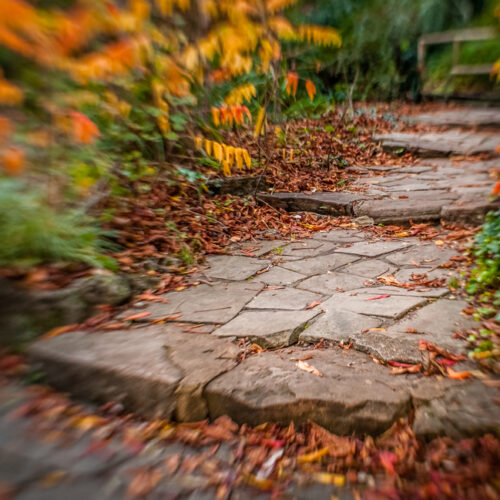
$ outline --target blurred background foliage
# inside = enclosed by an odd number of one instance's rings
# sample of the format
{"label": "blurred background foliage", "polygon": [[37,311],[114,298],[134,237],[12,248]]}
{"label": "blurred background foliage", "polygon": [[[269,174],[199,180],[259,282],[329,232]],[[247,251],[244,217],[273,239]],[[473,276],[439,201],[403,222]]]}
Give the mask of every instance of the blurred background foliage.
{"label": "blurred background foliage", "polygon": [[[347,96],[351,86],[355,81],[354,99],[388,99],[403,98],[418,99],[421,89],[450,93],[460,90],[472,90],[497,89],[500,95],[500,86],[488,76],[448,78],[452,57],[451,45],[438,46],[430,51],[427,62],[428,68],[426,80],[421,82],[417,67],[417,40],[423,34],[468,27],[497,25],[494,16],[497,0],[343,0],[334,2],[330,0],[302,1],[290,8],[289,15],[291,19],[337,27],[343,40],[341,50],[333,51],[316,48],[305,53],[296,54],[294,60],[297,66],[312,71],[320,68],[319,77],[332,91],[336,99],[341,100]],[[500,44],[498,40],[464,44],[461,61],[465,64],[478,64],[482,62],[493,62],[500,57]]]}
{"label": "blurred background foliage", "polygon": [[[452,48],[440,46],[429,54],[428,82],[421,82],[417,69],[417,40],[424,33],[468,26],[494,25],[494,0],[108,0],[0,0],[0,204],[16,207],[16,216],[0,210],[0,232],[12,236],[0,239],[0,266],[23,265],[62,260],[113,267],[113,262],[100,256],[108,238],[99,227],[99,223],[112,217],[114,209],[139,193],[150,191],[152,182],[195,184],[200,196],[206,191],[206,177],[234,174],[256,166],[244,145],[259,138],[268,122],[323,115],[345,100],[417,98],[425,86],[453,91],[461,85],[481,88],[498,86],[493,78],[447,79]],[[498,43],[464,46],[463,61],[480,62],[500,57]],[[74,220],[81,220],[81,230],[69,231]],[[112,200],[105,211],[99,210],[102,199]],[[69,235],[65,245],[60,244],[64,234]],[[230,134],[234,143],[225,143]]]}

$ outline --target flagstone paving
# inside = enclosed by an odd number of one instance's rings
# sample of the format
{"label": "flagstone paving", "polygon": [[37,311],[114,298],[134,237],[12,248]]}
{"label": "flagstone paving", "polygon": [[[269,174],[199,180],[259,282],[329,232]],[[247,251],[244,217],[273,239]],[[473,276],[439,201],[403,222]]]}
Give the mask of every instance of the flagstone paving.
{"label": "flagstone paving", "polygon": [[[354,227],[316,233],[309,240],[266,240],[233,244],[226,255],[208,256],[206,266],[190,278],[198,285],[163,295],[164,302],[139,302],[121,313],[124,331],[74,332],[36,342],[29,350],[33,366],[42,370],[56,386],[93,401],[119,401],[128,408],[149,416],[189,421],[228,415],[239,423],[258,424],[271,420],[285,423],[312,420],[339,434],[383,432],[398,418],[413,415],[413,430],[420,436],[449,435],[453,437],[500,431],[497,390],[473,378],[458,380],[418,374],[391,375],[388,363],[429,363],[418,343],[422,339],[457,354],[466,352],[462,334],[476,323],[462,312],[467,303],[445,285],[455,274],[444,266],[458,252],[408,236],[387,241]],[[348,167],[359,178],[350,185],[350,191],[339,193],[262,193],[257,197],[266,203],[290,210],[354,216],[365,224],[436,220],[443,219],[477,221],[494,206],[488,197],[491,187],[490,171],[498,166],[497,160],[457,161],[434,157],[409,166]],[[378,137],[385,148],[412,150],[425,156],[492,152],[500,140],[498,132],[447,131],[427,134],[394,134]],[[481,111],[470,117],[469,125],[496,124],[497,118]],[[455,114],[435,118],[433,125],[454,123]],[[462,361],[453,366],[456,371],[476,368],[472,361]]]}
{"label": "flagstone paving", "polygon": [[[377,239],[359,230],[339,229],[303,241],[279,242],[279,248],[269,241],[252,242],[253,256],[218,255],[207,259],[207,266],[192,278],[202,284],[161,296],[166,302],[140,303],[122,313],[122,319],[137,316],[128,330],[109,332],[76,332],[37,342],[29,350],[34,365],[44,371],[53,384],[92,401],[115,400],[149,417],[161,416],[187,422],[226,414],[237,421],[255,424],[269,420],[302,422],[310,418],[338,433],[380,432],[414,409],[419,411],[418,427],[423,434],[459,432],[432,396],[413,398],[413,391],[428,380],[420,375],[390,375],[389,368],[373,362],[370,355],[384,362],[420,363],[419,339],[423,339],[456,353],[464,352],[465,342],[453,337],[455,332],[469,329],[475,322],[461,313],[467,303],[453,296],[446,286],[431,287],[415,284],[411,289],[393,286],[398,281],[411,284],[412,274],[430,273],[427,279],[449,279],[452,272],[440,267],[457,252],[412,237],[388,241]],[[500,425],[499,412],[493,412],[493,390],[482,384],[476,385],[477,408],[466,408],[471,415],[482,411],[480,427],[458,427],[464,435],[480,429],[496,430]],[[306,372],[296,365],[304,357],[322,376]],[[253,343],[271,350],[246,356],[247,343]],[[462,391],[475,382],[455,382],[449,391]],[[380,275],[390,278],[391,286],[376,279]],[[456,365],[457,371],[468,368],[469,361]],[[167,322],[150,326],[149,321],[160,319]],[[288,253],[295,257],[286,262]]]}

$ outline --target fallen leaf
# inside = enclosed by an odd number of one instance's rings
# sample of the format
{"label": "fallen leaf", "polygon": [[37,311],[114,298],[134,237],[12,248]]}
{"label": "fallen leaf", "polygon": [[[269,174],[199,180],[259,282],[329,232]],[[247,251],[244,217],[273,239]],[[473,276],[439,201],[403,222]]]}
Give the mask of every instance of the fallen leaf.
{"label": "fallen leaf", "polygon": [[136,473],[127,490],[127,496],[134,498],[138,498],[145,497],[152,491],[159,482],[163,475],[160,470],[156,469],[151,470],[147,469],[141,469]]}
{"label": "fallen leaf", "polygon": [[388,472],[392,475],[396,474],[394,467],[394,463],[397,462],[398,459],[396,454],[391,452],[383,451],[379,453],[379,459],[382,465],[386,470]]}
{"label": "fallen leaf", "polygon": [[462,380],[466,378],[472,377],[472,373],[469,371],[465,371],[459,372],[455,371],[449,367],[447,367],[447,374],[450,379],[455,380]]}
{"label": "fallen leaf", "polygon": [[407,328],[406,332],[409,333],[416,334],[419,332],[414,328]]}
{"label": "fallen leaf", "polygon": [[321,304],[323,302],[319,301],[313,301],[312,303],[308,305],[305,309],[307,310],[312,309],[317,306]]}
{"label": "fallen leaf", "polygon": [[340,474],[336,474],[324,472],[318,472],[313,475],[315,480],[324,484],[333,484],[338,487],[344,486],[346,479],[344,475]]}
{"label": "fallen leaf", "polygon": [[152,313],[149,311],[143,311],[143,312],[135,314],[128,316],[121,321],[132,321],[141,319],[146,317],[150,315]]}
{"label": "fallen leaf", "polygon": [[50,330],[41,337],[42,339],[46,339],[55,337],[59,335],[73,331],[74,331],[80,327],[80,325],[76,324],[70,324],[72,325],[67,325],[59,327],[54,328]]}
{"label": "fallen leaf", "polygon": [[323,375],[321,372],[311,365],[304,361],[300,360],[297,363],[297,367],[302,370],[309,373],[313,374],[317,376],[322,377]]}
{"label": "fallen leaf", "polygon": [[321,458],[328,454],[329,454],[329,447],[326,447],[311,453],[300,455],[297,458],[297,463],[308,463],[315,462],[321,460]]}
{"label": "fallen leaf", "polygon": [[383,299],[390,297],[390,295],[388,294],[383,294],[378,296],[372,297],[365,299],[367,301]]}

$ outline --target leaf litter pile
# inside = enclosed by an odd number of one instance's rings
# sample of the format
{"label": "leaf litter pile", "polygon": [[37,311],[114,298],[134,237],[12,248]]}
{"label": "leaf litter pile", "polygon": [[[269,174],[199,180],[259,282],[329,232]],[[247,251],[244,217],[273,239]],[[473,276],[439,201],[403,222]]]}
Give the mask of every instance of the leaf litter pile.
{"label": "leaf litter pile", "polygon": [[[230,243],[246,241],[258,237],[305,237],[315,231],[328,229],[339,225],[339,219],[326,218],[311,214],[302,214],[298,217],[266,205],[258,205],[253,196],[255,190],[244,196],[208,193],[198,185],[177,174],[148,181],[148,191],[140,190],[141,183],[131,186],[135,196],[129,198],[109,200],[107,208],[114,210],[114,216],[107,227],[117,232],[117,243],[124,249],[114,255],[124,271],[134,270],[146,261],[159,271],[166,271],[170,262],[168,257],[180,256],[184,264],[193,264],[201,253],[224,253]],[[403,161],[383,152],[371,138],[373,132],[390,129],[392,125],[378,116],[359,115],[349,122],[342,120],[339,114],[332,114],[327,117],[315,120],[305,119],[285,124],[278,134],[271,127],[264,137],[256,140],[248,130],[245,136],[226,131],[226,142],[240,144],[247,148],[254,159],[260,159],[260,164],[251,174],[263,176],[256,190],[263,191],[268,187],[276,191],[342,191],[357,176],[348,168],[352,166],[387,165]],[[205,172],[207,177],[223,177],[212,169]],[[408,154],[404,159],[406,164],[413,162]]]}
{"label": "leaf litter pile", "polygon": [[[318,483],[332,500],[349,491],[354,499],[452,498],[475,499],[499,499],[500,480],[498,476],[500,441],[492,435],[454,441],[446,437],[425,441],[415,438],[408,421],[400,420],[379,437],[338,436],[311,422],[301,426],[265,424],[253,428],[246,425],[239,426],[227,417],[221,417],[210,423],[206,421],[184,424],[177,424],[162,420],[141,420],[130,414],[126,414],[120,404],[110,402],[94,411],[76,405],[65,397],[44,386],[32,386],[21,388],[16,386],[16,402],[2,418],[20,421],[27,425],[32,448],[39,439],[54,445],[53,453],[57,453],[57,447],[67,447],[78,442],[85,444],[80,458],[111,462],[118,449],[139,460],[140,465],[125,465],[125,474],[118,480],[118,471],[107,466],[107,483],[122,488],[123,498],[146,498],[156,490],[167,491],[170,482],[180,482],[186,490],[208,490],[217,499],[231,498],[231,493],[243,490],[265,493],[273,498],[294,498],[286,495]],[[10,377],[24,370],[23,359],[11,355],[0,360],[0,394],[12,382]],[[71,479],[70,470],[54,470],[39,480],[45,490]],[[23,485],[0,481],[1,499],[12,498]]]}

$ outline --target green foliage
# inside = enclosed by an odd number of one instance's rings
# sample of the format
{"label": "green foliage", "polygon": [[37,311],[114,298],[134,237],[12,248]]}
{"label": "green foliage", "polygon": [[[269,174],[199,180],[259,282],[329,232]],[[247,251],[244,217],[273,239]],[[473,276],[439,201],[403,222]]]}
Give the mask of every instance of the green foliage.
{"label": "green foliage", "polygon": [[472,252],[476,259],[476,267],[473,271],[467,287],[468,293],[474,294],[490,288],[496,289],[500,288],[500,209],[495,212],[490,212],[487,216],[481,232],[475,238],[475,246]]}
{"label": "green foliage", "polygon": [[308,52],[298,52],[294,60],[298,70],[320,68],[320,75],[336,89],[336,101],[346,97],[350,85],[356,80],[354,99],[375,98],[393,98],[410,93],[417,96],[419,85],[419,75],[417,69],[417,41],[422,34],[465,27],[480,15],[482,24],[493,25],[493,6],[497,0],[344,0],[333,5],[330,0],[303,0],[298,6],[290,10],[289,14],[292,20],[335,26],[342,36],[342,47],[335,51],[316,48]]}
{"label": "green foliage", "polygon": [[80,211],[67,208],[63,213],[54,210],[40,191],[28,188],[19,181],[0,179],[0,233],[2,237],[0,241],[0,266],[10,265],[29,266],[44,262],[59,261],[75,261],[95,266],[113,268],[115,263],[112,259],[101,256],[102,251],[110,249],[110,243],[104,238],[104,234]]}

